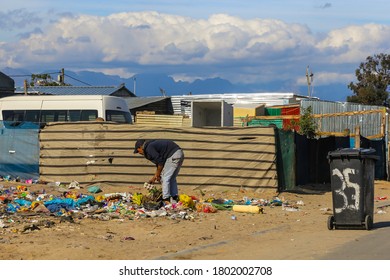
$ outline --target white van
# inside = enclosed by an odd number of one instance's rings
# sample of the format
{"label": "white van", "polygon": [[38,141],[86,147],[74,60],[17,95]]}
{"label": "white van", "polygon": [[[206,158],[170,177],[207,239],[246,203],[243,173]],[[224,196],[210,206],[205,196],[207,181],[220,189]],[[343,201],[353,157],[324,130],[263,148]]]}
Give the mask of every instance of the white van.
{"label": "white van", "polygon": [[48,122],[87,121],[95,121],[98,117],[102,118],[106,121],[111,121],[121,123],[132,123],[130,111],[125,100],[119,97],[98,95],[22,95],[18,96],[5,97],[0,99],[0,121],[16,124],[23,122],[31,122],[43,125]]}

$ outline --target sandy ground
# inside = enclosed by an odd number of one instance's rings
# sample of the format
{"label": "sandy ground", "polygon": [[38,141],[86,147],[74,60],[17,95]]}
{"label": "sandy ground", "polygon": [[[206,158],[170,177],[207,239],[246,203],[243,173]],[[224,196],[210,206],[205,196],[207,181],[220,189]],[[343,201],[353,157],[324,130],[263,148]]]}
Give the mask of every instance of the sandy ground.
{"label": "sandy ground", "polygon": [[[263,213],[256,214],[235,212],[231,210],[222,210],[212,213],[185,210],[186,215],[178,215],[183,209],[178,209],[165,216],[150,217],[143,215],[130,216],[113,213],[102,215],[102,210],[98,209],[87,216],[80,213],[73,213],[72,218],[32,212],[4,214],[5,203],[0,201],[0,259],[5,260],[154,260],[164,259],[203,260],[242,260],[246,259],[283,260],[306,260],[317,259],[345,243],[370,234],[375,230],[375,224],[390,221],[390,208],[386,207],[390,197],[390,182],[376,180],[375,185],[374,229],[370,231],[364,230],[327,230],[327,218],[333,211],[332,192],[286,193],[277,193],[275,189],[259,189],[255,191],[244,189],[206,189],[200,190],[180,189],[180,193],[196,197],[201,201],[212,200],[232,200],[236,202],[247,198],[259,201],[275,201],[275,196],[292,207],[262,205]],[[61,190],[55,186],[0,182],[4,187],[25,185],[29,192],[44,191],[49,194],[61,195]],[[98,195],[117,193],[145,193],[146,189],[126,186],[104,186]],[[72,192],[87,193],[87,188],[81,188]]]}

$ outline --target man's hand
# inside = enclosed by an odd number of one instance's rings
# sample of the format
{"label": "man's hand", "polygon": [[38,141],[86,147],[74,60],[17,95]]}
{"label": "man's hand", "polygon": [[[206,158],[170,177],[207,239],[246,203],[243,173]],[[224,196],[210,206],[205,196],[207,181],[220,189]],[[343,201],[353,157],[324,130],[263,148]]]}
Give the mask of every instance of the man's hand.
{"label": "man's hand", "polygon": [[152,178],[149,182],[151,184],[155,183],[156,182],[161,182],[161,173],[164,166],[162,165],[158,165],[156,171],[155,175]]}
{"label": "man's hand", "polygon": [[152,184],[156,182],[160,182],[161,180],[161,176],[160,175],[156,175],[152,177],[150,181],[149,179],[149,183]]}

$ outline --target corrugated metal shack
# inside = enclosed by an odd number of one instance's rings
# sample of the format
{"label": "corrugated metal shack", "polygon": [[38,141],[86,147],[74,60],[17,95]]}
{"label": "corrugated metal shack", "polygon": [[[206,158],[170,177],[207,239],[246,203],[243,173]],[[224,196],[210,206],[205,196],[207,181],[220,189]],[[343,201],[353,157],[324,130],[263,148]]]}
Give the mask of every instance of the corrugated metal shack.
{"label": "corrugated metal shack", "polygon": [[0,73],[0,98],[3,97],[14,95],[15,87],[15,83],[13,79],[1,72]]}
{"label": "corrugated metal shack", "polygon": [[196,100],[219,101],[223,101],[234,106],[236,104],[245,105],[243,104],[254,105],[252,104],[259,105],[263,104],[267,107],[279,105],[284,105],[293,104],[307,97],[291,93],[228,93],[224,94],[210,94],[188,95],[181,95],[171,96],[172,106],[173,106],[174,114],[183,114],[191,117],[191,102]]}
{"label": "corrugated metal shack", "polygon": [[307,109],[310,105],[312,112],[316,120],[321,135],[338,135],[345,134],[348,129],[350,134],[354,135],[356,127],[359,126],[361,135],[370,139],[380,138],[384,137],[387,125],[386,114],[386,108],[382,106],[376,106],[366,105],[344,102],[334,102],[326,101],[305,99],[307,100],[301,100],[301,108]]}
{"label": "corrugated metal shack", "polygon": [[[249,116],[248,120],[248,126],[259,125],[268,125],[272,124],[279,128],[290,129],[294,127],[294,120],[298,121],[300,116],[307,107],[312,107],[312,115],[317,124],[318,129],[317,134],[320,136],[350,136],[354,137],[356,132],[357,127],[359,127],[359,134],[369,139],[377,139],[385,137],[388,125],[386,111],[386,107],[357,104],[327,101],[312,99],[301,99],[295,104],[276,106],[272,106],[266,107],[264,116]],[[300,130],[296,125],[294,130]]]}
{"label": "corrugated metal shack", "polygon": [[136,116],[138,112],[145,112],[143,111],[153,112],[154,114],[173,115],[173,110],[171,101],[170,97],[127,97],[123,99],[125,99],[132,115]]}

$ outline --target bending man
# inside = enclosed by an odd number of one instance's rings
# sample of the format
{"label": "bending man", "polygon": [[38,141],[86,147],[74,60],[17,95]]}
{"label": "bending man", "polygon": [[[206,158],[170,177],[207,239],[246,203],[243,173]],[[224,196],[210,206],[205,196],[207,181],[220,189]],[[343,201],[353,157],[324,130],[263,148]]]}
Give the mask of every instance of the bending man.
{"label": "bending man", "polygon": [[171,199],[178,201],[178,189],[176,177],[177,177],[184,160],[184,154],[181,148],[176,143],[171,140],[162,140],[164,139],[150,140],[140,139],[136,141],[134,152],[142,155],[147,159],[156,165],[156,171],[153,177],[149,181],[149,183],[161,182],[162,188],[162,198],[164,203],[167,204],[171,202]]}

